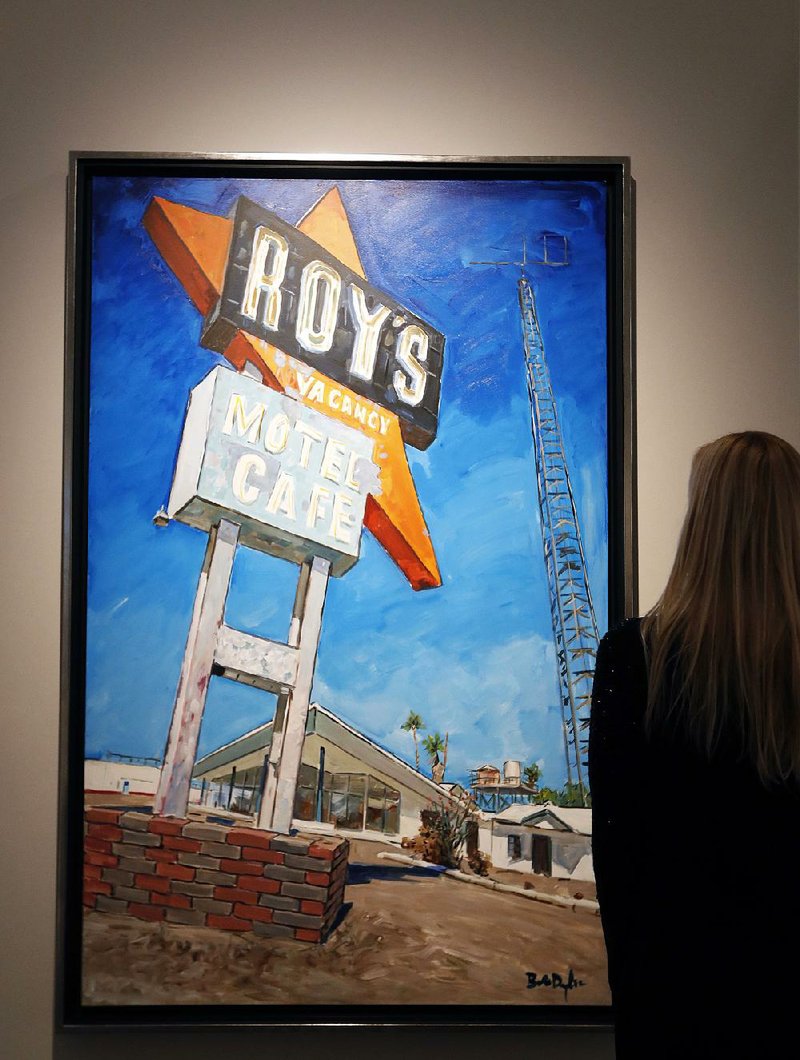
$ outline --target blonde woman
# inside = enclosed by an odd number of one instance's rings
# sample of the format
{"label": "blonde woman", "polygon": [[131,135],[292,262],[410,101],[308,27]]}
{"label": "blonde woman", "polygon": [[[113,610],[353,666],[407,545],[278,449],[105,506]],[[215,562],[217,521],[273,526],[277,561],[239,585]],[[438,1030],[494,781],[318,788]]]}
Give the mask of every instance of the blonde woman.
{"label": "blonde woman", "polygon": [[745,432],[722,437],[697,451],[690,475],[688,508],[670,578],[658,603],[642,620],[632,620],[603,637],[596,664],[589,758],[594,821],[594,860],[617,1030],[617,1057],[623,1060],[791,1056],[800,1051],[800,454],[785,441],[764,432]]}

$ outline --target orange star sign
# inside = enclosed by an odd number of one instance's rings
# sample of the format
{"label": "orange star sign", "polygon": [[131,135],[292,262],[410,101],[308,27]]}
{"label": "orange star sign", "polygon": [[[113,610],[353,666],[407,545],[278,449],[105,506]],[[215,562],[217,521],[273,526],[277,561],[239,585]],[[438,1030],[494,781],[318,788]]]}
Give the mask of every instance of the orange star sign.
{"label": "orange star sign", "polygon": [[[157,197],[149,203],[143,222],[159,251],[205,319],[202,343],[220,352],[240,371],[248,363],[256,368],[265,384],[362,432],[375,442],[373,458],[380,472],[380,491],[368,497],[364,522],[416,590],[441,586],[441,576],[409,466],[403,437],[424,448],[434,436],[443,338],[437,351],[436,335],[405,309],[377,303],[374,289],[368,284],[339,191],[335,186],[312,208],[295,229],[283,222],[255,227],[254,253],[260,251],[259,289],[252,300],[254,324],[224,315],[226,272],[232,240],[236,237],[234,219],[207,213]],[[352,356],[357,376],[367,381],[378,362],[394,381],[391,393],[401,396],[396,410],[367,396],[376,389],[365,381],[358,392],[346,384],[340,371],[335,379],[297,357],[280,335],[282,350],[266,339],[264,327],[259,328],[255,308],[268,326],[279,315],[281,294],[278,272],[286,268],[285,234],[299,231],[306,244],[328,253],[308,262],[302,273],[300,315],[304,291],[311,308],[298,320],[296,332],[305,336],[305,348],[326,353],[334,346],[335,325],[330,311],[331,293],[349,298],[357,325]],[[378,348],[377,331],[383,327],[384,343]],[[346,282],[348,277],[361,278],[365,283]],[[426,397],[429,390],[434,392],[433,407]]]}

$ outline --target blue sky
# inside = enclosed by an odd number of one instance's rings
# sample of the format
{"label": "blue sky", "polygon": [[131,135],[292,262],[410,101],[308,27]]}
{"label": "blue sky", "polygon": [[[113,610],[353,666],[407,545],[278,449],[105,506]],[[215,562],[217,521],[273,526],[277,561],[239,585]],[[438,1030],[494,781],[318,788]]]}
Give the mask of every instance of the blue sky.
{"label": "blue sky", "polygon": [[[385,746],[413,761],[413,742],[400,728],[410,708],[421,714],[428,729],[450,732],[448,779],[466,779],[470,767],[511,758],[542,763],[545,783],[558,786],[566,779],[553,642],[541,541],[515,268],[469,265],[473,260],[518,259],[524,234],[532,257],[541,231],[563,233],[570,243],[568,268],[531,268],[546,351],[558,405],[600,632],[607,626],[605,189],[591,183],[338,181],[368,279],[444,333],[446,341],[438,437],[426,452],[406,449],[444,579],[442,588],[416,593],[370,534],[364,531],[361,559],[352,571],[329,585],[313,697]],[[199,346],[201,318],[156,250],[140,221],[153,194],[223,215],[242,193],[295,224],[331,186],[331,180],[94,179],[91,364],[86,753],[162,754],[207,535],[179,523],[156,529],[151,519],[168,495],[188,393],[221,358]],[[286,637],[298,568],[241,547],[236,556],[226,618],[228,624],[278,639]],[[200,754],[271,718],[275,702],[268,694],[216,678],[211,684],[199,749]]]}

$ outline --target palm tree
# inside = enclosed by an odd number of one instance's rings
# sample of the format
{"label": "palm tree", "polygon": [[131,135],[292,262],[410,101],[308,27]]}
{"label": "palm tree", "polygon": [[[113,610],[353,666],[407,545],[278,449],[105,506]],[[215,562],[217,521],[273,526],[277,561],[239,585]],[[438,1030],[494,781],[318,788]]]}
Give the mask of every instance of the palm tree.
{"label": "palm tree", "polygon": [[535,788],[541,775],[541,769],[538,764],[534,763],[525,767],[523,772],[525,783],[530,787]]}
{"label": "palm tree", "polygon": [[416,769],[419,771],[419,750],[417,736],[418,731],[424,729],[425,725],[421,716],[414,711],[410,711],[405,723],[401,726],[401,730],[410,732],[414,741]]}
{"label": "palm tree", "polygon": [[[449,733],[445,733],[444,740],[438,731],[427,736],[423,741],[423,745],[430,759],[432,779],[438,783],[443,781],[447,763],[447,756]],[[443,755],[443,760],[440,764],[439,755],[440,751]]]}

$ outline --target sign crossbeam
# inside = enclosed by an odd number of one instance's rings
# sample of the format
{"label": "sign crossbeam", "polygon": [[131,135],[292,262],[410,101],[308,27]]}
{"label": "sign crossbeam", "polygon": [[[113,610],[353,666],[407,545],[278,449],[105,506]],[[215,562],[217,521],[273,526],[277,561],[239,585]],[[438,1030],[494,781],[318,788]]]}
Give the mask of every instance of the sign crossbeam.
{"label": "sign crossbeam", "polygon": [[223,624],[219,632],[214,657],[214,674],[278,694],[287,692],[296,680],[298,664],[298,650],[284,643],[241,632]]}

